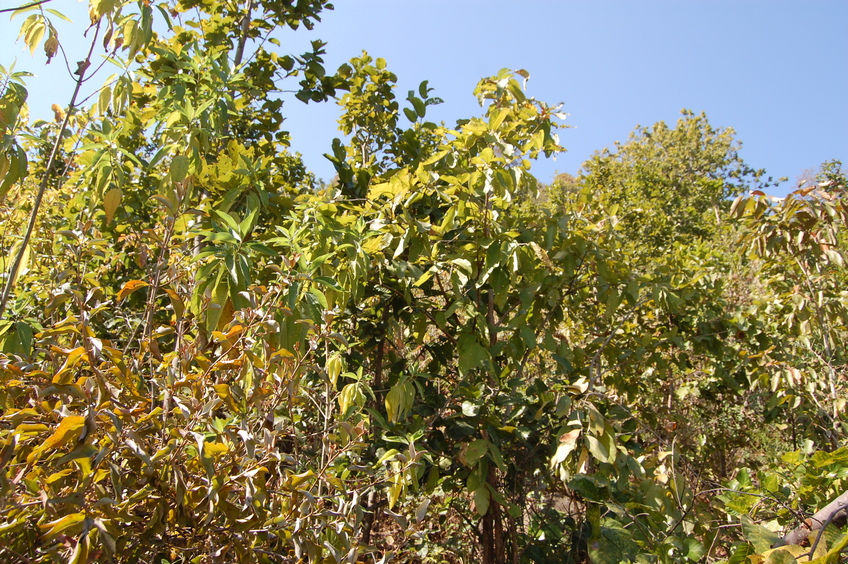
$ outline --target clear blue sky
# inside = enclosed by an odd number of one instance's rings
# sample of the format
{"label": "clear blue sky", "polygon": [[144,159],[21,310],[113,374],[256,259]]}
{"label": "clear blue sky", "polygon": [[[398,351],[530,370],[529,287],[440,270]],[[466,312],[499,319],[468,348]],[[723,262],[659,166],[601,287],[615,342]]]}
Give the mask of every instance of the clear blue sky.
{"label": "clear blue sky", "polygon": [[[540,180],[549,181],[557,171],[574,173],[594,151],[626,138],[634,126],[676,121],[682,107],[706,112],[713,126],[733,127],[744,146],[742,155],[752,167],[765,168],[773,177],[790,177],[785,192],[800,174],[828,159],[848,160],[848,1],[714,0],[665,1],[421,0],[338,0],[314,30],[280,33],[281,53],[301,52],[317,37],[328,42],[326,62],[330,70],[366,49],[372,56],[385,58],[399,78],[398,99],[425,78],[446,103],[431,110],[428,118],[452,122],[481,112],[471,92],[477,80],[505,68],[522,68],[530,71],[529,94],[550,103],[563,102],[571,128],[560,132],[561,143],[570,151],[555,161],[539,161],[533,171]],[[337,107],[332,104],[302,104],[292,99],[284,109],[295,149],[303,154],[308,167],[327,180],[334,172],[324,157],[336,132]],[[20,20],[0,19],[0,62],[7,65],[16,56],[18,70],[27,69],[41,76],[29,82],[34,116],[45,116],[51,103],[63,103],[59,93],[70,90],[71,79],[61,73],[60,60],[45,68],[41,52],[33,60],[14,39]],[[85,4],[64,0],[53,0],[49,5],[84,23]],[[69,40],[74,34],[66,23],[59,39]]]}

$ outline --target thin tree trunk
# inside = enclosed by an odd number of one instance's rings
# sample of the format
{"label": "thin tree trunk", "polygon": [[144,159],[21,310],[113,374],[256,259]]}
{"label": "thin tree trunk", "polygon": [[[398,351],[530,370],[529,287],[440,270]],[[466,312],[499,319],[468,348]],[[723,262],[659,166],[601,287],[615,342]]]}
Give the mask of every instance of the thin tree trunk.
{"label": "thin tree trunk", "polygon": [[[481,543],[482,541],[482,564],[506,564],[506,560],[504,530],[501,507],[494,499],[491,498],[488,509],[482,520]],[[497,470],[494,468],[490,468],[488,473],[487,482],[493,489],[497,487]]]}
{"label": "thin tree trunk", "polygon": [[237,67],[242,64],[244,51],[248,37],[248,33],[250,26],[252,14],[253,2],[252,0],[248,0],[245,11],[245,14],[241,22],[240,29],[241,33],[239,37],[234,58],[234,65]]}
{"label": "thin tree trunk", "polygon": [[76,85],[70,100],[66,114],[57,134],[51,153],[48,159],[30,215],[29,222],[20,247],[10,272],[0,300],[0,319],[3,318],[12,287],[33,232],[43,197],[46,191],[50,176],[50,171],[58,155],[60,147],[64,139],[64,133],[67,129],[70,118],[75,109],[76,101],[85,78],[85,74],[90,65],[90,60],[98,39],[100,25],[98,21],[88,53],[85,59],[78,63]]}

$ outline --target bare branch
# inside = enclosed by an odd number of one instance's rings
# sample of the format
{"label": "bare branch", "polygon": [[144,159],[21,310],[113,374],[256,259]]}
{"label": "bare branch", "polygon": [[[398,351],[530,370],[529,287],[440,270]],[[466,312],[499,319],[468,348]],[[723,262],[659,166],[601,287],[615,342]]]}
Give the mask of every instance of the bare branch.
{"label": "bare branch", "polygon": [[33,7],[41,5],[51,1],[52,0],[40,0],[21,6],[14,8],[10,8],[0,9],[0,13],[4,13],[13,12]]}

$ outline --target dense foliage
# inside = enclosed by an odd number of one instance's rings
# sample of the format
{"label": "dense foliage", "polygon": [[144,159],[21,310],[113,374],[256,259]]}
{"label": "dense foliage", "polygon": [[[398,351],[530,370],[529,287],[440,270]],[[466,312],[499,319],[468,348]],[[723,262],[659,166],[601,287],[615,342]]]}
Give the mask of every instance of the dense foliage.
{"label": "dense foliage", "polygon": [[[848,488],[845,265],[846,179],[839,163],[824,163],[817,180],[778,200],[765,195],[768,184],[740,159],[732,130],[712,128],[705,116],[685,111],[676,125],[638,128],[629,141],[591,158],[576,178],[564,175],[545,187],[530,174],[532,160],[561,152],[557,132],[564,114],[526,94],[527,72],[503,70],[474,89],[482,114],[450,125],[427,122],[428,107],[439,102],[425,82],[398,101],[386,62],[364,53],[332,73],[324,68],[320,41],[302,55],[272,52],[278,32],[317,25],[328,2],[90,1],[89,57],[77,65],[73,98],[48,122],[27,119],[25,73],[0,67],[0,259],[4,287],[0,313],[0,558],[10,562],[688,562],[843,562],[848,541],[836,503]],[[338,101],[343,139],[327,143],[336,178],[318,183],[289,148],[279,92],[294,89],[300,102]],[[26,45],[60,57],[53,11],[38,3],[15,11]],[[90,107],[77,100],[99,48],[124,70],[108,79]]]}

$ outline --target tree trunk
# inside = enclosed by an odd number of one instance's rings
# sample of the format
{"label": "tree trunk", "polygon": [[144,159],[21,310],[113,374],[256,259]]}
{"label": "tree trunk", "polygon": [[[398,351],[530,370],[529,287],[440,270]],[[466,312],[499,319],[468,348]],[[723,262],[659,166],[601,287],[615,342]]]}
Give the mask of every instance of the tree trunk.
{"label": "tree trunk", "polygon": [[[503,518],[501,507],[494,499],[491,499],[486,513],[483,517],[482,522],[481,540],[482,544],[482,564],[506,564]],[[497,470],[494,468],[490,468],[488,473],[487,482],[493,489],[497,489]]]}

